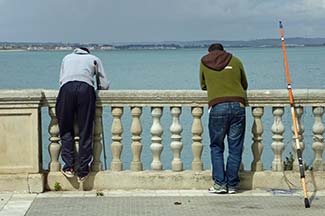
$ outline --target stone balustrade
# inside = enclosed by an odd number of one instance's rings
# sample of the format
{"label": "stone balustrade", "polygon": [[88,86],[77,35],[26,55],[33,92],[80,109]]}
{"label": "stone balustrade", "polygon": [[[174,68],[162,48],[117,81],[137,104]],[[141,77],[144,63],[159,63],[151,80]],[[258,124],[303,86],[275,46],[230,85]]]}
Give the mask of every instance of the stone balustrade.
{"label": "stone balustrade", "polygon": [[[118,90],[111,90],[98,92],[94,137],[93,162],[91,168],[91,175],[83,185],[84,189],[133,189],[137,188],[148,189],[180,189],[207,188],[211,183],[211,171],[204,168],[203,150],[208,148],[208,139],[203,143],[203,135],[208,132],[203,129],[207,122],[201,120],[207,114],[206,110],[207,98],[205,92],[193,90]],[[58,90],[0,90],[0,135],[2,139],[0,147],[0,184],[12,178],[27,179],[23,186],[17,188],[17,179],[15,185],[10,184],[9,190],[22,190],[32,192],[40,192],[45,188],[54,189],[54,185],[59,184],[63,190],[78,190],[80,186],[76,179],[66,179],[61,173],[59,130],[55,113],[55,103]],[[242,189],[263,188],[300,188],[298,165],[297,158],[293,162],[293,171],[284,171],[284,150],[289,147],[284,142],[284,130],[292,131],[292,128],[285,128],[284,116],[290,114],[285,111],[289,104],[287,90],[249,90],[248,95],[249,106],[246,113],[252,120],[252,128],[245,133],[248,138],[251,130],[251,144],[246,146],[251,146],[252,158],[250,170],[244,170],[240,172]],[[325,90],[316,90],[302,89],[294,91],[297,117],[299,125],[299,138],[302,150],[308,148],[313,150],[312,170],[306,172],[308,188],[325,189],[324,154],[324,130],[323,118],[325,103]],[[50,159],[47,172],[42,170],[42,134],[41,121],[46,118],[50,118],[48,129],[49,138],[48,147]],[[191,147],[192,161],[182,161],[183,141],[183,131],[189,129],[191,136]],[[265,147],[270,147],[273,155],[273,159],[270,170],[266,169],[263,155]],[[111,155],[109,167],[106,171],[107,158],[102,156],[104,147],[102,138],[108,134],[112,140],[106,140],[106,153],[110,149]],[[103,125],[105,117],[102,109],[110,108],[111,128],[107,131]],[[151,160],[149,169],[143,169],[143,148],[148,148]],[[271,109],[273,123],[268,129],[263,121],[266,109]],[[124,162],[121,156],[128,146],[130,146],[130,167],[123,167]],[[181,118],[186,108],[190,109],[190,125],[182,125]],[[171,169],[165,169],[166,165],[161,158],[164,153],[172,155]],[[162,125],[162,120],[163,115],[170,115],[171,123],[167,128]],[[144,130],[141,119],[152,124],[148,130]],[[311,127],[305,128],[304,121],[308,117],[313,123]],[[48,116],[41,116],[41,107],[48,107]],[[310,131],[313,137],[309,141],[304,138],[305,131]],[[271,141],[266,143],[263,139],[265,132],[271,135]],[[143,143],[143,134],[151,136],[150,143]],[[163,139],[164,134],[170,134],[170,144],[166,144]],[[143,116],[143,109],[150,107],[150,116]],[[123,140],[124,134],[129,134],[131,138],[130,144]],[[290,150],[295,157],[296,148],[293,141]],[[123,117],[130,119],[130,125],[123,125]],[[305,109],[311,109],[311,115],[304,117]],[[76,132],[76,149],[78,149],[78,136]],[[126,112],[130,112],[130,116],[124,116]],[[188,166],[190,162],[190,169],[183,169]],[[8,188],[0,187],[0,191]],[[312,143],[307,147],[306,142]]]}

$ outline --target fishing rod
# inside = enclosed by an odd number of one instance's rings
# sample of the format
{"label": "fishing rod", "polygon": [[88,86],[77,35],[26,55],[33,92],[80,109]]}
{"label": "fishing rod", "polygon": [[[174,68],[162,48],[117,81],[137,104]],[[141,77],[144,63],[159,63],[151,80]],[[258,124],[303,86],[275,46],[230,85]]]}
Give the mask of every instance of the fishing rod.
{"label": "fishing rod", "polygon": [[[103,122],[101,119],[102,135],[103,149],[104,161],[104,165],[106,171],[107,169],[107,158],[106,153],[105,146],[104,131]],[[96,79],[97,90],[101,90],[99,78],[98,65],[97,61],[95,59],[94,61],[94,67],[95,71]]]}
{"label": "fishing rod", "polygon": [[304,198],[305,208],[310,208],[310,205],[307,193],[307,189],[305,177],[305,173],[303,161],[302,156],[302,152],[299,140],[298,128],[297,123],[296,114],[294,104],[294,98],[293,96],[291,83],[286,52],[286,50],[284,38],[284,33],[282,21],[279,21],[280,28],[280,32],[282,44],[282,47],[284,59],[285,72],[287,81],[287,87],[289,95],[290,104],[294,133],[294,137],[296,145],[298,161],[299,163],[299,167],[301,182],[303,190]]}

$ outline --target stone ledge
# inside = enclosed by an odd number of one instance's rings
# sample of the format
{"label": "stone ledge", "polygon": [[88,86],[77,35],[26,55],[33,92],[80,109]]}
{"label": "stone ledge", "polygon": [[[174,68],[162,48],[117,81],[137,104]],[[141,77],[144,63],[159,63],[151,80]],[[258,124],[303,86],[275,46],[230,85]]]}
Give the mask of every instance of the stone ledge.
{"label": "stone ledge", "polygon": [[[163,171],[160,172],[150,171],[133,172],[129,171],[114,172],[110,171],[101,171],[96,173],[92,173],[82,187],[86,190],[104,190],[106,189],[110,190],[123,189],[129,190],[134,189],[178,189],[180,188],[187,189],[208,188],[211,183],[211,178],[208,171],[200,172],[185,171],[181,172]],[[56,182],[60,183],[63,190],[80,190],[81,185],[78,183],[76,178],[67,179],[59,172],[50,172],[48,175],[48,189],[53,190]]]}
{"label": "stone ledge", "polygon": [[[50,172],[48,175],[48,180],[47,189],[54,190],[54,186],[56,182],[60,183],[62,190],[129,190],[137,189],[154,190],[160,189],[165,190],[200,189],[206,189],[210,187],[212,183],[211,178],[211,171],[205,171],[201,172],[185,171],[180,172],[164,171],[159,172],[151,171],[143,171],[139,172],[123,171],[119,172],[105,171],[94,173],[92,173],[84,184],[83,186],[78,183],[76,178],[68,179],[59,172]],[[269,189],[273,188],[280,189],[294,189],[301,190],[300,176],[298,172],[293,172],[289,171],[285,172],[274,172],[270,171],[256,172],[245,172],[240,172],[241,182],[241,189],[247,190],[258,189]],[[325,172],[306,172],[306,177],[307,187],[309,191],[321,190],[325,190]]]}
{"label": "stone ledge", "polygon": [[30,174],[26,173],[27,174],[0,174],[0,191],[3,192],[11,192],[30,193],[40,193],[44,191],[44,174],[38,173],[34,174]]}
{"label": "stone ledge", "polygon": [[[212,183],[210,170],[200,172],[188,171],[177,172],[169,171],[154,172],[156,171],[143,171],[139,172],[125,171],[117,172],[107,171],[95,172],[90,175],[86,182],[82,186],[78,183],[76,178],[68,179],[59,172],[50,172],[47,177],[47,185],[44,184],[45,177],[44,174],[0,174],[0,192],[7,192],[34,193],[40,193],[44,191],[45,187],[49,190],[54,190],[55,183],[59,183],[62,190],[66,191],[87,190],[132,190],[136,189],[149,190],[188,190],[192,189],[197,190],[206,189],[210,187]],[[270,171],[256,172],[250,172],[246,171],[240,173],[241,183],[241,189],[247,190],[264,189],[288,189],[301,190],[300,172],[293,172],[289,171],[283,172],[274,172]],[[325,172],[316,172],[306,171],[307,191],[314,191],[325,190]]]}
{"label": "stone ledge", "polygon": [[[291,171],[280,172],[266,171],[262,171],[260,172],[242,172],[240,176],[241,178],[241,184],[244,189],[269,189],[273,188],[280,189],[295,189],[300,190],[302,189],[301,182],[300,173]],[[325,190],[325,172],[321,171],[320,172],[306,171],[305,173],[306,177],[305,178],[307,186],[307,191]]]}

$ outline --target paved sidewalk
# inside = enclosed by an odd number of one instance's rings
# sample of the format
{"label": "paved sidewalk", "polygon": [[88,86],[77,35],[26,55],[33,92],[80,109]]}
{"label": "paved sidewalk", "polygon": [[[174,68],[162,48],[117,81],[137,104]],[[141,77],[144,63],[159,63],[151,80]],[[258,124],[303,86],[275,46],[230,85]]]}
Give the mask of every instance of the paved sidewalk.
{"label": "paved sidewalk", "polygon": [[311,209],[305,209],[303,199],[301,192],[297,191],[274,190],[266,191],[259,190],[249,191],[242,191],[239,193],[231,195],[228,194],[224,195],[210,194],[205,190],[161,190],[149,191],[138,190],[134,191],[108,191],[100,192],[90,191],[48,192],[40,194],[24,194],[4,193],[0,194],[0,216],[18,216],[22,215],[33,216],[41,216],[45,215],[52,216],[56,215],[61,216],[67,215],[90,216],[113,215],[124,216],[137,216],[154,215],[161,216],[165,215],[169,216],[176,215],[196,216],[201,214],[208,215],[238,215],[242,216],[249,215],[295,215],[293,216],[323,215],[325,211],[325,192],[310,193]]}

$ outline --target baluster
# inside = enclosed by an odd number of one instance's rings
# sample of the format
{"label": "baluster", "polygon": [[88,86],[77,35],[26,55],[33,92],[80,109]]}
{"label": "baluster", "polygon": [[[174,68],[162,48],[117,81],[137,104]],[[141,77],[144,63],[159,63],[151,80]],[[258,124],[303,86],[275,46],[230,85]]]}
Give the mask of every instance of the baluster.
{"label": "baluster", "polygon": [[264,108],[262,107],[253,107],[252,110],[252,114],[254,118],[252,129],[253,139],[252,137],[253,143],[251,149],[252,149],[253,155],[254,158],[252,163],[251,164],[251,170],[254,171],[263,171],[263,163],[261,159],[263,148],[262,140],[263,128],[262,120],[261,119],[264,113]]}
{"label": "baluster", "polygon": [[[298,132],[298,137],[301,151],[303,152],[303,151],[305,147],[303,142],[303,138],[304,128],[302,121],[303,107],[296,107],[295,109],[297,122]],[[296,158],[297,152],[297,148],[295,138],[295,136],[293,135],[292,147],[294,159],[293,166],[293,171],[299,171],[299,164],[297,156]],[[292,133],[294,134],[294,129],[292,124]]]}
{"label": "baluster", "polygon": [[173,120],[173,121],[170,127],[171,134],[171,143],[170,145],[173,152],[174,157],[172,163],[172,170],[175,171],[182,171],[183,169],[183,163],[180,158],[183,145],[181,141],[182,137],[181,135],[182,131],[183,130],[179,120],[181,112],[181,108],[179,107],[171,107],[171,113]]}
{"label": "baluster", "polygon": [[274,118],[274,122],[272,126],[273,137],[272,135],[272,137],[273,141],[271,145],[274,155],[274,159],[272,162],[272,170],[275,171],[283,171],[284,167],[282,158],[282,154],[285,146],[284,145],[283,140],[284,126],[282,122],[282,116],[284,113],[284,108],[282,107],[274,107],[273,106],[272,111]]}
{"label": "baluster", "polygon": [[114,171],[120,171],[123,169],[123,165],[121,160],[120,158],[123,147],[122,143],[121,142],[122,138],[123,128],[121,121],[121,117],[123,113],[123,107],[112,107],[112,111],[113,121],[111,130],[112,136],[112,141],[113,141],[111,145],[112,156],[113,158],[111,164],[111,170]]}
{"label": "baluster", "polygon": [[[102,118],[102,107],[96,107],[95,122],[94,138],[93,149],[93,159],[92,168],[91,166],[92,171],[97,172],[103,170],[102,163],[100,159],[100,158],[102,151],[102,145],[101,138],[103,137]],[[105,161],[105,156],[104,159]]]}
{"label": "baluster", "polygon": [[59,154],[61,149],[61,145],[59,143],[60,138],[59,137],[59,130],[58,121],[55,112],[55,107],[49,107],[49,114],[51,119],[50,123],[48,127],[48,131],[50,135],[49,142],[50,140],[50,143],[48,147],[49,153],[50,155],[49,170],[53,172],[58,171],[60,171],[61,167],[59,160]]}
{"label": "baluster", "polygon": [[162,170],[162,164],[160,159],[161,153],[163,149],[162,140],[163,129],[160,123],[160,119],[162,115],[163,109],[162,107],[153,107],[151,112],[153,120],[152,126],[150,131],[152,136],[151,140],[152,142],[151,146],[150,147],[151,150],[153,155],[153,160],[151,164],[152,171],[153,170]]}
{"label": "baluster", "polygon": [[201,143],[202,139],[203,128],[201,120],[201,117],[203,113],[203,108],[201,107],[192,107],[193,124],[192,125],[192,141],[193,139],[192,147],[193,157],[192,166],[192,170],[195,171],[202,171],[203,169],[203,163],[201,159],[201,157],[203,149],[203,144]]}
{"label": "baluster", "polygon": [[132,148],[133,159],[131,162],[131,170],[134,171],[140,171],[144,168],[143,167],[141,160],[141,154],[143,145],[142,145],[141,141],[141,137],[142,129],[140,121],[140,117],[142,113],[142,108],[140,107],[131,107],[131,112],[133,119],[131,126],[132,139],[131,150]]}
{"label": "baluster", "polygon": [[313,162],[313,170],[316,171],[323,171],[322,156],[325,146],[324,145],[324,139],[323,135],[324,131],[324,126],[322,122],[322,117],[324,113],[324,108],[322,107],[313,107],[313,111],[314,117],[315,120],[312,128],[313,134],[313,141],[312,148],[314,151],[315,158]]}

